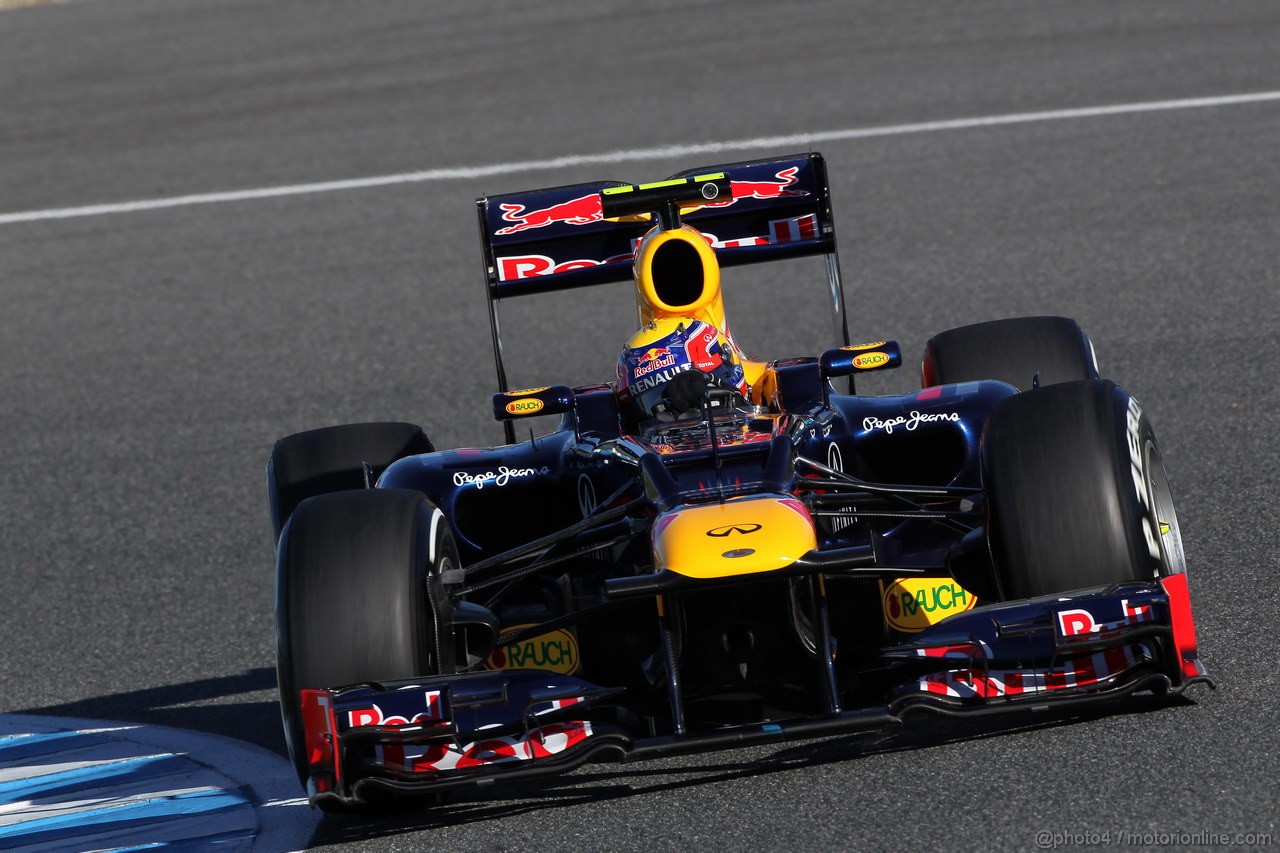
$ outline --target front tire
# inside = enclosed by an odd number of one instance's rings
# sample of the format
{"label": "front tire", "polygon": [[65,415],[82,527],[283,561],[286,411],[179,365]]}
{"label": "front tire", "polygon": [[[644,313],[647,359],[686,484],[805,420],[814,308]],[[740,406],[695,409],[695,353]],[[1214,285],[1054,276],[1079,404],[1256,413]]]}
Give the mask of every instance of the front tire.
{"label": "front tire", "polygon": [[1137,401],[1111,381],[1095,380],[1060,384],[1009,397],[994,407],[983,436],[983,480],[988,500],[988,535],[1000,598],[1010,600],[1152,578],[1186,570],[1178,526],[1160,452],[1150,424]]}
{"label": "front tire", "polygon": [[299,779],[305,785],[308,773],[298,692],[304,689],[340,687],[365,682],[387,681],[453,672],[454,656],[448,604],[439,576],[442,571],[459,566],[458,550],[448,523],[420,493],[406,490],[372,490],[329,494],[307,500],[298,507],[284,529],[277,554],[277,671],[285,739]]}
{"label": "front tire", "polygon": [[268,496],[273,528],[274,541],[278,542],[282,529],[296,507],[305,499],[326,493],[367,488],[369,477],[375,479],[393,462],[404,457],[433,451],[434,447],[422,428],[414,424],[398,422],[373,422],[325,427],[291,435],[278,440],[274,446],[267,468]]}
{"label": "front tire", "polygon": [[1036,376],[1041,387],[1057,383],[1099,378],[1092,343],[1075,321],[1064,317],[1043,316],[1004,319],[955,328],[933,336],[926,345],[922,366],[922,387],[980,380],[1001,380],[1023,391],[1030,389]]}

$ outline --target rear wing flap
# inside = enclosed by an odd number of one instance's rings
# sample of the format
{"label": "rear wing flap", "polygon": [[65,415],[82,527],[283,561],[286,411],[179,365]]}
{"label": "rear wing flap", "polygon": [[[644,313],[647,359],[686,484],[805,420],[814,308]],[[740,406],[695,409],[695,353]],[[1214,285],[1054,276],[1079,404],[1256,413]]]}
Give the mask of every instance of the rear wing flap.
{"label": "rear wing flap", "polygon": [[[614,181],[585,183],[477,199],[489,297],[498,299],[627,280],[637,241],[653,224],[648,215],[605,219],[601,192],[630,185]],[[834,229],[825,162],[819,153],[811,153],[689,170],[674,176],[672,180],[724,173],[733,191],[714,200],[681,205],[681,220],[703,232],[713,244],[721,267],[800,256],[835,252]]]}

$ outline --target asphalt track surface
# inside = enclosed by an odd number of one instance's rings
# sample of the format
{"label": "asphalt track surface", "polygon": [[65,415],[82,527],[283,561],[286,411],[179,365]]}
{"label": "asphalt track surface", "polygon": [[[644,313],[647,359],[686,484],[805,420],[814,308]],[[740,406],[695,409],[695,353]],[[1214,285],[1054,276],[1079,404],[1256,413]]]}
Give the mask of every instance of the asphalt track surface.
{"label": "asphalt track surface", "polygon": [[[995,317],[1047,313],[1075,316],[1095,340],[1103,370],[1143,400],[1163,444],[1186,541],[1203,658],[1220,685],[1167,708],[1138,703],[1120,713],[938,726],[583,770],[562,779],[464,797],[450,809],[374,821],[317,820],[314,847],[334,849],[760,849],[1034,848],[1037,832],[1280,833],[1280,779],[1275,769],[1280,626],[1274,507],[1279,413],[1280,102],[1261,102],[895,134],[826,142],[855,339],[895,338],[913,355],[935,331]],[[272,568],[262,469],[275,437],[322,424],[385,418],[423,422],[439,446],[497,444],[502,432],[487,416],[493,382],[472,201],[478,195],[601,177],[650,181],[684,168],[779,152],[752,149],[694,158],[635,157],[632,161],[0,225],[0,573],[6,598],[0,632],[0,711],[152,723],[230,736],[281,752],[273,688]],[[770,136],[1280,90],[1280,7],[1270,2],[827,2],[487,3],[100,0],[0,11],[0,214]],[[503,309],[507,334],[529,343],[513,382],[606,379],[633,314],[625,287]],[[810,354],[826,344],[819,270],[726,277],[735,333],[756,355]],[[862,387],[883,393],[915,387],[909,367]]]}

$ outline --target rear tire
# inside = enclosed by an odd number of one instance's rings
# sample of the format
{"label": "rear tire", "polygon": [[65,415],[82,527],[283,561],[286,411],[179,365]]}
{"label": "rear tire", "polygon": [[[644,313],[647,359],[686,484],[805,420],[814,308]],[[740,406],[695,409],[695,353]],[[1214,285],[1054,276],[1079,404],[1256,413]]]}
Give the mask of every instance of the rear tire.
{"label": "rear tire", "polygon": [[988,500],[988,534],[1000,598],[1010,600],[1152,578],[1185,570],[1178,524],[1154,432],[1137,401],[1111,381],[1093,380],[1055,385],[1009,397],[993,408],[983,438],[983,481]]}
{"label": "rear tire", "polygon": [[277,671],[285,739],[299,778],[305,785],[308,773],[298,691],[310,688],[334,688],[358,683],[396,680],[453,672],[454,656],[448,604],[439,576],[442,571],[459,567],[458,550],[447,521],[420,493],[406,490],[374,490],[323,495],[301,503],[285,527],[277,553]]}
{"label": "rear tire", "polygon": [[1040,387],[1063,382],[1098,378],[1098,371],[1091,342],[1075,321],[1068,318],[1047,316],[1004,319],[960,327],[943,332],[930,339],[926,345],[922,366],[922,387],[980,380],[1000,380],[1024,391],[1031,388],[1036,373]]}
{"label": "rear tire", "polygon": [[391,422],[374,422],[326,427],[288,436],[276,441],[267,468],[268,491],[274,539],[277,543],[284,525],[296,507],[305,499],[326,493],[366,488],[366,462],[374,479],[395,461],[407,456],[434,451],[434,447],[421,427],[409,423]]}

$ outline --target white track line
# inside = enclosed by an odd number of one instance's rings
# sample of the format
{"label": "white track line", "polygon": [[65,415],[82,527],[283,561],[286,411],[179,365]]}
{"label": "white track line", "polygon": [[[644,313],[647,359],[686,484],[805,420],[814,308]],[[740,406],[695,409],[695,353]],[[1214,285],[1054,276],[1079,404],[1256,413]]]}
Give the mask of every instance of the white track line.
{"label": "white track line", "polygon": [[819,143],[1018,124],[1261,103],[1280,100],[1280,90],[1245,94],[1135,103],[966,118],[865,128],[855,128],[697,144],[675,145],[476,166],[436,169],[392,175],[125,202],[0,214],[0,225],[14,223],[144,211],[167,208],[369,188],[410,183],[467,179],[581,166],[645,161],[758,149],[807,148]]}

